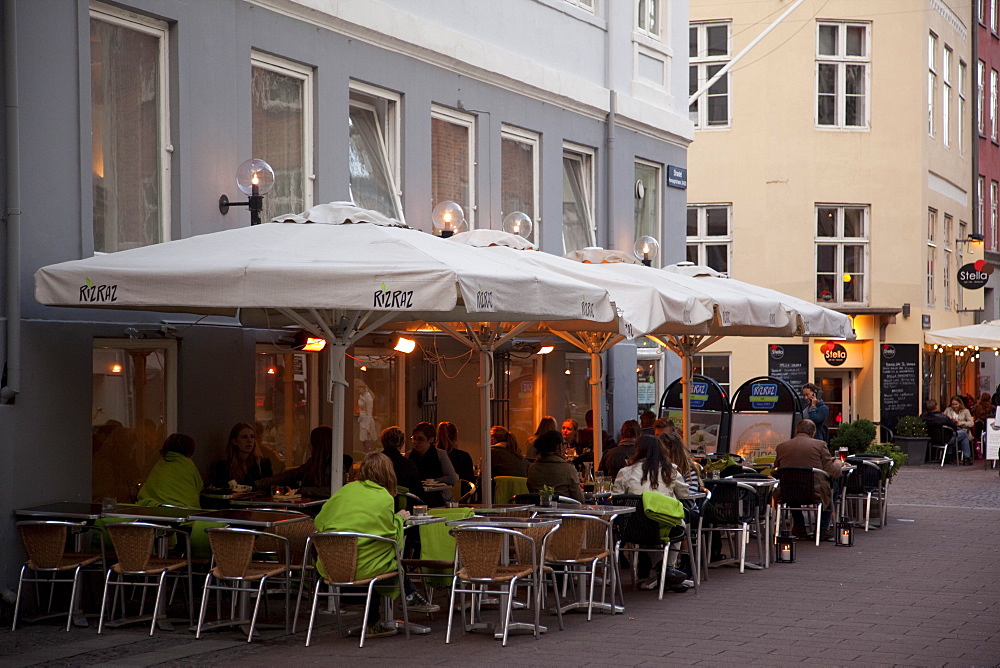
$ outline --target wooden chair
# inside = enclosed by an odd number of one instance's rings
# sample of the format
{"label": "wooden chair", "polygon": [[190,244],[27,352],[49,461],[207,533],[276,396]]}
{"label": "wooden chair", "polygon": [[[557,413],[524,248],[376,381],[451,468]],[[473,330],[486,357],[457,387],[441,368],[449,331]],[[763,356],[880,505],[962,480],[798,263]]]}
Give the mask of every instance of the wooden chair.
{"label": "wooden chair", "polygon": [[[189,624],[193,619],[190,535],[178,529],[146,522],[111,523],[106,527],[118,560],[107,572],[97,633],[102,634],[106,624],[117,625],[145,621],[141,607],[139,617],[125,618],[126,613],[123,586],[156,587],[156,596],[150,620],[150,637],[154,634],[157,622],[166,615],[161,613],[166,579],[169,573],[186,569]],[[160,558],[154,555],[157,540],[173,535],[183,536],[186,544],[185,557]],[[112,600],[110,620],[105,622],[110,587],[118,587],[121,594],[122,619],[114,620],[116,602]]]}
{"label": "wooden chair", "polygon": [[[314,532],[307,540],[305,552],[306,560],[314,550],[318,561],[317,568],[320,574],[314,591],[305,646],[310,646],[319,597],[332,597],[338,626],[344,636],[340,607],[340,597],[366,597],[359,647],[364,647],[366,625],[370,610],[372,596],[377,583],[396,578],[403,611],[405,636],[409,638],[409,621],[401,560],[400,547],[394,539],[364,533],[341,531]],[[368,578],[357,579],[356,574],[359,539],[388,543],[395,552],[396,569]],[[300,584],[293,625],[293,634],[297,623],[304,587]],[[344,587],[367,587],[366,593],[342,592]],[[330,592],[320,592],[323,585],[330,587]]]}
{"label": "wooden chair", "polygon": [[[99,528],[80,523],[50,520],[16,522],[28,559],[21,568],[11,631],[16,630],[24,583],[48,583],[53,590],[56,584],[71,584],[72,588],[67,616],[66,631],[70,630],[76,605],[81,571],[84,567],[99,564],[103,567],[105,560],[103,540],[99,540],[102,552],[96,553],[66,551],[67,539],[92,531],[100,532]],[[63,613],[51,613],[51,594],[48,611],[38,619]],[[72,579],[58,578],[57,574],[72,572]],[[35,577],[28,576],[29,570]]]}

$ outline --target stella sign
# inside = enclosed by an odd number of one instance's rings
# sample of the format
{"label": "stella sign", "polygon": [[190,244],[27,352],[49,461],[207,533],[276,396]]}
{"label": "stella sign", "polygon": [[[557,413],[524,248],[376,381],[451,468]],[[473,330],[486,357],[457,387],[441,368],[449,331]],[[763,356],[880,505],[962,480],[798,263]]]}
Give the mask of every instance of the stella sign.
{"label": "stella sign", "polygon": [[959,269],[957,277],[959,283],[963,288],[970,289],[976,289],[983,288],[987,283],[994,270],[993,266],[984,260],[978,260],[974,262],[964,265]]}

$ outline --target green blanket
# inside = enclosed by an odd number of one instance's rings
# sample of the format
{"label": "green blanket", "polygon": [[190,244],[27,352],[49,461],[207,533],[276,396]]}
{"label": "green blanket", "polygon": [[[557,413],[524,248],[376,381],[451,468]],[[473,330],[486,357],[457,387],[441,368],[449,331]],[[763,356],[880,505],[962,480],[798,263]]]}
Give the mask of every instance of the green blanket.
{"label": "green blanket", "polygon": [[641,494],[645,515],[660,525],[660,537],[663,542],[669,542],[671,529],[682,524],[685,515],[683,505],[676,499],[656,492],[646,491]]}
{"label": "green blanket", "polygon": [[[451,528],[443,522],[418,526],[421,545],[420,560],[454,561],[456,554],[456,541],[450,533]],[[466,519],[474,515],[474,511],[470,508],[436,508],[429,511],[430,516],[445,517],[449,520]],[[440,573],[445,577],[428,579],[430,586],[448,586],[453,570],[422,568],[422,573]]]}

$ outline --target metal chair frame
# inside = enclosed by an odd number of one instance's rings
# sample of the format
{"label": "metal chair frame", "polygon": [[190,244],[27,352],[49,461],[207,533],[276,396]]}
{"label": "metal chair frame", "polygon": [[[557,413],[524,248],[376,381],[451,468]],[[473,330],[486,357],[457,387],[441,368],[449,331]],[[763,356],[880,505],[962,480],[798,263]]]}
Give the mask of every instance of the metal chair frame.
{"label": "metal chair frame", "polygon": [[885,493],[888,485],[888,468],[891,464],[884,466],[860,457],[848,457],[847,462],[856,466],[855,470],[850,472],[841,491],[841,506],[846,515],[847,501],[865,502],[864,521],[865,532],[869,531],[871,524],[871,507],[873,498],[879,502],[879,523],[876,529],[885,527],[887,514]]}
{"label": "metal chair frame", "polygon": [[[366,625],[370,609],[372,596],[376,584],[390,577],[396,577],[403,611],[403,624],[405,636],[409,639],[409,616],[404,585],[404,573],[402,567],[402,558],[400,546],[395,539],[360,532],[340,531],[313,532],[307,539],[303,563],[309,563],[310,552],[316,551],[316,559],[320,559],[316,543],[334,537],[371,540],[390,544],[395,552],[396,570],[375,576],[369,579],[345,581],[331,581],[321,577],[317,577],[311,608],[309,623],[305,645],[310,647],[319,598],[323,596],[333,598],[333,607],[341,633],[345,636],[340,609],[340,597],[365,597],[365,606],[360,633],[359,648],[364,646]],[[296,630],[304,588],[304,578],[300,584],[293,620],[292,633]],[[341,592],[342,587],[357,587],[367,585],[367,593]],[[320,591],[323,585],[329,586],[330,591],[324,592]]]}
{"label": "metal chair frame", "polygon": [[941,450],[941,460],[940,467],[944,466],[949,448],[953,448],[956,466],[960,463],[960,453],[958,448],[957,431],[946,425],[928,425],[927,429],[930,439],[929,448],[932,460],[936,459],[935,450]]}
{"label": "metal chair frame", "polygon": [[[815,545],[819,545],[821,537],[821,515],[824,505],[812,494],[812,501],[796,500],[791,502],[799,505],[795,507],[790,506],[786,496],[788,489],[787,485],[782,491],[781,502],[777,504],[776,512],[774,538],[776,540],[779,533],[783,517],[782,513],[786,511],[797,510],[804,512],[815,513],[816,518],[815,525]],[[810,480],[814,480],[815,474],[821,474],[832,487],[832,478],[828,472],[820,468],[794,467],[787,466],[773,469],[772,475],[779,480],[779,489],[781,485],[782,470],[802,471],[811,470]],[[834,521],[839,517],[840,513],[836,511],[836,498],[832,498],[831,511]],[[810,491],[814,488],[814,483],[810,481]]]}
{"label": "metal chair frame", "polygon": [[[573,522],[583,522],[583,529],[579,546],[576,548],[577,554],[571,558],[562,557],[551,554],[556,549],[550,545],[546,549],[543,560],[543,566],[562,566],[561,574],[565,577],[564,583],[574,576],[589,576],[587,620],[591,622],[593,609],[595,584],[598,565],[602,561],[602,584],[601,601],[605,601],[607,585],[610,579],[612,587],[612,595],[614,599],[615,587],[619,586],[620,578],[617,567],[617,560],[613,560],[614,552],[612,535],[613,531],[612,523],[599,517],[570,512],[546,515],[550,517],[558,517],[563,521],[555,532],[568,532]],[[603,545],[594,547],[588,543],[602,527],[604,531]],[[553,539],[558,544],[560,535]],[[594,527],[588,527],[587,523],[592,523]],[[590,554],[583,552],[589,550]]]}
{"label": "metal chair frame", "polygon": [[[101,551],[95,554],[70,552],[68,556],[65,547],[66,540],[72,531],[74,539],[90,531],[102,532],[98,527],[82,523],[59,520],[33,520],[16,522],[29,559],[21,568],[11,630],[16,631],[23,587],[25,583],[46,583],[50,584],[48,608],[46,612],[30,621],[34,621],[55,616],[63,613],[52,613],[51,608],[55,584],[72,584],[66,627],[67,632],[71,629],[78,595],[80,574],[84,567],[96,564],[102,568],[106,562],[103,535],[99,540]],[[50,565],[45,566],[35,563],[38,555],[34,555],[25,540],[25,532],[31,532],[33,527],[40,530],[51,529],[58,533],[61,528],[63,535],[61,541],[63,548],[49,558],[40,560]],[[72,580],[57,578],[56,574],[70,570],[74,571]],[[68,563],[62,563],[67,556],[71,558],[80,557]],[[29,570],[36,574],[36,577],[25,577]],[[37,577],[43,573],[49,574],[49,577]]]}
{"label": "metal chair frame", "polygon": [[[750,525],[754,525],[758,549],[758,557],[761,561],[760,567],[766,567],[769,559],[769,553],[765,551],[765,542],[764,537],[768,535],[760,514],[762,497],[757,489],[736,479],[706,480],[705,483],[709,496],[707,500],[712,501],[717,512],[723,513],[718,491],[734,485],[738,495],[733,511],[728,520],[720,525],[706,526],[702,523],[700,530],[700,534],[710,534],[714,532],[739,532],[739,561],[741,574],[745,572],[746,564],[746,546],[750,538]],[[700,560],[704,563],[707,572],[709,555],[706,554],[712,541],[702,538]],[[766,550],[770,551],[770,546],[766,544]]]}

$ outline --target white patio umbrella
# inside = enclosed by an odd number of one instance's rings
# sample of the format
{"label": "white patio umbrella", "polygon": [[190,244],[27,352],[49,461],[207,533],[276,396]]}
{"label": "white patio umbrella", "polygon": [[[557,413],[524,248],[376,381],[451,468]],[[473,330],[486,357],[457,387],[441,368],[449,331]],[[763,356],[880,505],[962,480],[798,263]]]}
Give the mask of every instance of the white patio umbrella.
{"label": "white patio umbrella", "polygon": [[778,310],[774,313],[776,325],[784,318],[788,325],[769,328],[764,322],[756,326],[747,326],[734,321],[716,321],[705,332],[689,334],[650,337],[679,355],[682,360],[681,390],[682,394],[682,417],[685,439],[689,437],[690,410],[689,386],[692,376],[691,362],[694,355],[726,336],[810,336],[854,338],[853,326],[850,317],[819,305],[767,288],[725,277],[709,267],[684,262],[664,267],[662,273],[690,277],[713,295],[741,295],[749,301],[762,300]]}
{"label": "white patio umbrella", "polygon": [[1000,346],[1000,320],[994,320],[965,326],[924,332],[924,340],[926,344],[944,346],[959,347],[973,349],[983,349],[987,348],[997,350]]}
{"label": "white patio umbrella", "polygon": [[[238,315],[243,325],[271,327],[294,323],[328,340],[329,396],[337,420],[343,415],[346,381],[344,352],[361,338],[390,322],[436,319],[452,322],[527,321],[560,317],[611,320],[616,316],[606,290],[527,266],[514,268],[477,249],[465,248],[346,203],[321,204],[300,215],[280,217],[267,224],[222,231],[44,267],[36,271],[36,299],[46,305]],[[342,477],[343,429],[334,429],[331,487],[338,490]]]}

